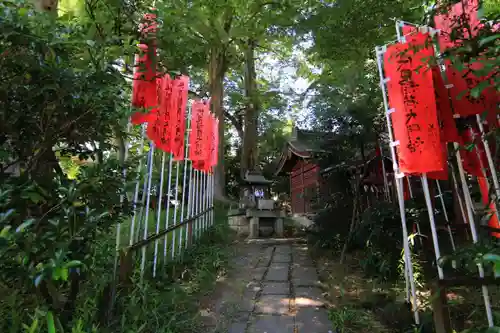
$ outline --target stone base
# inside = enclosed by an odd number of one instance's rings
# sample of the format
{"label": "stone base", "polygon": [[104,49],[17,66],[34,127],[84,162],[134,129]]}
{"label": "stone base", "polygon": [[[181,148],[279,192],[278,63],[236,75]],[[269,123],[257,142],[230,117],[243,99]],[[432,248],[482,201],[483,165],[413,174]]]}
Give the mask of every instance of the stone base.
{"label": "stone base", "polygon": [[249,238],[258,238],[259,236],[259,218],[257,217],[253,217],[250,219],[249,232]]}
{"label": "stone base", "polygon": [[278,237],[283,237],[284,235],[284,219],[282,218],[276,218],[276,219],[274,226],[274,230],[277,238]]}
{"label": "stone base", "polygon": [[250,226],[249,219],[244,215],[237,215],[235,216],[229,216],[228,219],[229,226],[232,230],[236,231],[238,235],[245,236],[249,235],[250,233]]}

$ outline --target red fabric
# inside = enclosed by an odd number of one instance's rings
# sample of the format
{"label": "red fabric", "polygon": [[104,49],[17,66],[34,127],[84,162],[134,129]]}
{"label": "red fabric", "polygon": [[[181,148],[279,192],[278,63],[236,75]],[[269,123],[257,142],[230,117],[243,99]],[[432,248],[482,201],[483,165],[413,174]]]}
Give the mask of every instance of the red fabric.
{"label": "red fabric", "polygon": [[173,82],[168,74],[159,79],[158,80],[158,97],[159,107],[150,113],[150,119],[149,119],[146,133],[147,137],[154,142],[157,148],[168,153],[172,151],[172,127],[173,117],[171,105],[173,92],[172,87]]}
{"label": "red fabric", "polygon": [[402,30],[404,36],[409,35],[413,33],[418,31],[419,30],[415,27],[410,25],[403,25]]}
{"label": "red fabric", "polygon": [[[449,12],[434,16],[435,28],[441,30],[438,39],[441,51],[443,52],[449,48],[459,45],[463,41],[457,40],[452,42],[451,35],[453,34],[453,30],[458,31],[458,26],[459,22],[463,22],[470,26],[472,32],[472,36],[476,35],[481,26],[478,16],[479,0],[463,0],[449,7]],[[470,38],[468,30],[464,27],[462,34],[464,38]]]}
{"label": "red fabric", "polygon": [[[494,201],[491,201],[489,196],[488,183],[487,179],[483,177],[479,177],[477,178],[482,197],[482,201],[485,206],[489,204],[489,212],[491,216],[488,223],[489,226],[495,228],[500,228],[500,223],[496,213],[496,209]],[[491,235],[495,237],[500,238],[500,233],[496,232],[491,232]]]}
{"label": "red fabric", "polygon": [[459,136],[458,132],[450,105],[450,101],[447,89],[444,84],[440,71],[438,67],[434,66],[432,69],[433,84],[434,84],[436,99],[436,105],[438,112],[438,117],[440,125],[441,133],[441,140],[444,142],[459,142]]}
{"label": "red fabric", "polygon": [[174,160],[178,161],[184,159],[184,150],[185,128],[186,119],[185,112],[187,103],[189,79],[187,76],[182,76],[173,81],[172,96],[177,99],[172,104],[172,111],[175,115],[175,120],[172,124],[172,152]]}
{"label": "red fabric", "polygon": [[481,114],[485,112],[497,114],[498,110],[497,111],[498,96],[493,87],[493,86],[483,90],[480,96],[477,98],[471,97],[470,90],[473,88],[481,81],[490,79],[485,77],[478,77],[473,74],[472,70],[480,70],[483,66],[481,63],[477,62],[470,64],[461,72],[454,68],[449,60],[445,60],[447,81],[448,83],[453,85],[449,90],[453,106],[454,112],[464,117],[477,114]]}
{"label": "red fabric", "polygon": [[410,191],[409,190],[409,179],[407,178],[403,178],[403,193],[404,199],[405,201],[411,199]]}
{"label": "red fabric", "polygon": [[213,121],[213,125],[212,136],[211,141],[212,141],[210,157],[210,165],[211,167],[215,167],[217,165],[218,161],[218,148],[219,144],[218,125],[219,121],[214,116]]}
{"label": "red fabric", "polygon": [[[156,86],[156,78],[155,80],[156,72],[153,63],[155,48],[151,48],[144,44],[140,44],[139,46],[141,54],[136,56],[133,85],[132,106],[138,108],[144,108],[147,112],[151,108],[156,107],[157,103]],[[135,119],[139,119],[137,115]]]}
{"label": "red fabric", "polygon": [[[205,140],[204,132],[206,131],[205,126],[205,114],[207,110],[205,103],[202,101],[194,101],[192,106],[191,117],[191,131],[189,137],[190,146],[189,153],[189,159],[193,162],[193,166],[195,166],[194,161],[200,161],[205,159],[204,148],[204,138]],[[200,163],[196,163],[196,167],[200,167]]]}
{"label": "red fabric", "polygon": [[447,146],[446,142],[442,142],[441,145],[441,152],[443,156],[443,160],[444,162],[443,166],[443,170],[439,171],[435,171],[427,173],[427,177],[430,179],[441,180],[448,180],[448,169],[446,161],[447,161]]}
{"label": "red fabric", "polygon": [[390,79],[388,83],[388,92],[390,104],[396,111],[391,114],[395,137],[401,143],[397,146],[401,172],[408,174],[419,173],[426,173],[434,171],[442,171],[445,164],[443,158],[432,76],[432,72],[425,69],[427,59],[433,55],[433,49],[429,46],[429,34],[418,33],[406,38],[408,43],[390,45],[384,57],[384,66],[386,70],[386,76]]}
{"label": "red fabric", "polygon": [[[488,163],[485,155],[484,148],[482,143],[479,139],[479,134],[477,129],[468,128],[461,133],[461,145],[463,149],[460,152],[463,165],[465,171],[470,174],[476,176],[480,177],[485,176],[481,168],[481,162],[484,167],[488,167]],[[471,144],[475,144],[472,150],[467,149]],[[480,161],[478,156],[478,152],[481,157],[481,161]],[[475,139],[473,139],[473,134],[474,132]]]}
{"label": "red fabric", "polygon": [[140,54],[136,55],[134,67],[132,100],[131,104],[134,107],[143,109],[142,112],[135,112],[131,117],[131,123],[137,125],[151,121],[151,114],[157,106],[158,102],[157,96],[156,75],[156,65],[155,61],[156,55],[156,44],[154,38],[157,28],[156,19],[156,15],[152,14],[144,14],[143,21],[139,26],[140,33],[143,40],[138,46],[140,50]]}

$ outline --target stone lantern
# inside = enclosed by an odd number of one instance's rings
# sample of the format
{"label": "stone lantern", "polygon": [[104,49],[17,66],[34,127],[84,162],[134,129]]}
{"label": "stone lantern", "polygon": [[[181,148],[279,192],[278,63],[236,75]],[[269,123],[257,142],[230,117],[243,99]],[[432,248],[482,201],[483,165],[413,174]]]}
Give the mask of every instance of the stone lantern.
{"label": "stone lantern", "polygon": [[229,213],[230,226],[240,234],[248,234],[249,238],[268,237],[274,234],[277,237],[283,237],[283,220],[281,212],[275,209],[275,201],[270,198],[270,185],[272,181],[266,179],[260,172],[254,171],[247,171],[242,180],[242,194],[238,210]]}

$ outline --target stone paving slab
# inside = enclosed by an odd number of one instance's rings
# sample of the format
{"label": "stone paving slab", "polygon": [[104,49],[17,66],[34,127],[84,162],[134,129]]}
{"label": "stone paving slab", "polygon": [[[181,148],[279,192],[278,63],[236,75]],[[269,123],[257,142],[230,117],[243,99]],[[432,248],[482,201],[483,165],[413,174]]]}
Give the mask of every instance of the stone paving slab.
{"label": "stone paving slab", "polygon": [[328,317],[328,310],[321,308],[318,309],[314,308],[302,308],[297,311],[295,318],[295,325],[299,333],[333,333],[332,325]]}
{"label": "stone paving slab", "polygon": [[289,265],[285,264],[280,264],[276,263],[271,266],[268,270],[266,275],[265,276],[265,280],[268,281],[288,281],[288,279]]}
{"label": "stone paving slab", "polygon": [[272,261],[274,263],[291,263],[292,259],[291,255],[287,253],[277,253],[273,256]]}
{"label": "stone paving slab", "polygon": [[296,286],[314,286],[319,284],[319,278],[316,271],[316,267],[306,267],[301,266],[297,267],[293,267],[292,272],[292,283]]}
{"label": "stone paving slab", "polygon": [[227,331],[229,333],[244,333],[246,332],[246,328],[248,325],[248,323],[232,323],[229,327]]}
{"label": "stone paving slab", "polygon": [[270,254],[268,257],[267,255],[260,258],[255,266],[255,267],[260,268],[264,267],[264,268],[269,266],[271,262],[271,258]]}
{"label": "stone paving slab", "polygon": [[259,281],[250,281],[245,287],[245,289],[243,295],[248,297],[252,299],[256,299],[257,294],[262,291],[261,282]]}
{"label": "stone paving slab", "polygon": [[290,283],[288,282],[263,282],[262,285],[262,295],[289,295],[290,291]]}
{"label": "stone paving slab", "polygon": [[262,295],[255,304],[255,313],[264,314],[280,314],[278,315],[288,314],[290,311],[290,300],[289,295]]}
{"label": "stone paving slab", "polygon": [[310,307],[322,307],[326,306],[326,302],[321,290],[317,287],[295,287],[295,308]]}
{"label": "stone paving slab", "polygon": [[305,245],[285,243],[251,245],[245,250],[250,252],[247,259],[243,254],[236,258],[235,273],[239,281],[231,281],[239,287],[233,289],[233,296],[223,294],[222,301],[216,309],[218,313],[223,313],[225,319],[224,330],[216,332],[233,333],[329,333],[333,331],[331,323],[328,318],[325,301],[321,291],[318,287],[318,275]]}
{"label": "stone paving slab", "polygon": [[292,252],[292,247],[289,245],[279,245],[275,247],[275,254],[291,254]]}
{"label": "stone paving slab", "polygon": [[251,322],[247,333],[294,333],[294,318],[291,316],[284,316],[262,315],[258,315],[251,318]]}

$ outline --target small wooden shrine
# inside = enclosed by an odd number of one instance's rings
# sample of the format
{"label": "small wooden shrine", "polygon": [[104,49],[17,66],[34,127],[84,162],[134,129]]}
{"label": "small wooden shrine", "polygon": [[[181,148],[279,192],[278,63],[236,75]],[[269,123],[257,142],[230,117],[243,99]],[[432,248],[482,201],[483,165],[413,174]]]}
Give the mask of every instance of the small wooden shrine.
{"label": "small wooden shrine", "polygon": [[333,136],[331,133],[322,133],[318,132],[301,130],[294,128],[290,138],[283,147],[283,150],[276,164],[275,175],[286,173],[290,178],[290,189],[292,214],[306,214],[312,212],[319,193],[321,184],[320,167],[312,159],[315,154],[326,152],[321,147],[324,142]]}

